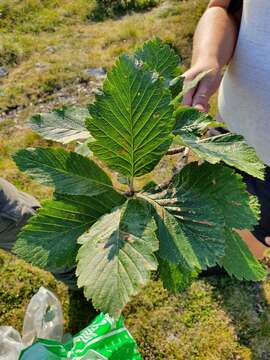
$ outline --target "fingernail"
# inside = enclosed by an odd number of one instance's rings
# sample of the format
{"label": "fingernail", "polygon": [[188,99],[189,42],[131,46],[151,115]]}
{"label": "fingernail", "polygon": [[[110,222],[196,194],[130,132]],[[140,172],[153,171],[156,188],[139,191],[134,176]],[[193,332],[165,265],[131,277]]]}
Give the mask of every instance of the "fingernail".
{"label": "fingernail", "polygon": [[197,104],[193,107],[196,109],[200,111],[205,112],[206,111],[204,107],[202,106],[204,105],[198,104]]}

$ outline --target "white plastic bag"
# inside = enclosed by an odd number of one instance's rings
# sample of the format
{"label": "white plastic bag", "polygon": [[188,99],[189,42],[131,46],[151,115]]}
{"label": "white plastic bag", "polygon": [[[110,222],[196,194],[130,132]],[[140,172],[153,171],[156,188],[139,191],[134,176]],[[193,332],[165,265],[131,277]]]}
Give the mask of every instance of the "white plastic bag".
{"label": "white plastic bag", "polygon": [[36,338],[51,339],[61,342],[63,337],[63,316],[61,304],[55,295],[51,292],[43,287],[41,287],[37,293],[31,299],[26,311],[24,321],[22,339],[18,332],[11,327],[5,326],[0,326],[0,360],[18,360],[20,354],[23,349],[29,346],[34,342]]}
{"label": "white plastic bag", "polygon": [[61,342],[63,337],[63,317],[62,308],[60,303],[57,297],[51,292],[43,287],[41,287],[38,292],[38,293],[33,296],[27,308],[25,315],[23,328],[22,341],[25,346],[30,346],[36,338],[51,339]]}
{"label": "white plastic bag", "polygon": [[24,347],[22,343],[22,340],[20,334],[15,330],[11,327],[7,326],[1,326],[0,329],[0,360],[18,360],[20,354]]}

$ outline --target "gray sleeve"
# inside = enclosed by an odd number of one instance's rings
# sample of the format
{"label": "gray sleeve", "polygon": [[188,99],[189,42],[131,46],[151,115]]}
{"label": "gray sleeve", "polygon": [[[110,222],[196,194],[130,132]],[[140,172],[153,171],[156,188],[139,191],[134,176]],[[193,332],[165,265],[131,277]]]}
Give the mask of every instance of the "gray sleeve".
{"label": "gray sleeve", "polygon": [[19,191],[16,187],[0,177],[0,248],[5,249],[3,250],[11,251],[11,249],[16,240],[18,234],[21,229],[26,223],[29,218],[35,213],[36,209],[40,207],[39,202],[33,197],[29,195]]}

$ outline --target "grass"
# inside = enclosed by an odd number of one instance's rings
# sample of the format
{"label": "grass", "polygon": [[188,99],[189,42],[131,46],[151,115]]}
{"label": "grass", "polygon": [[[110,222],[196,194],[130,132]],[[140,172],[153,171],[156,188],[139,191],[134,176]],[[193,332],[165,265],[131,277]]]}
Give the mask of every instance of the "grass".
{"label": "grass", "polygon": [[[0,45],[0,62],[8,68],[9,76],[0,80],[0,115],[5,114],[5,121],[0,123],[0,175],[13,182],[23,190],[30,191],[40,199],[49,195],[48,191],[38,186],[19,173],[10,157],[18,148],[37,144],[40,141],[25,128],[25,121],[32,114],[40,111],[42,104],[51,101],[57,105],[68,100],[58,99],[59,89],[63,90],[66,97],[73,96],[79,104],[89,102],[92,98],[90,94],[82,94],[75,91],[85,84],[89,84],[92,79],[84,70],[90,67],[98,67],[102,66],[109,69],[117,56],[124,52],[131,52],[136,46],[140,45],[146,40],[157,35],[172,45],[182,55],[184,63],[187,67],[190,56],[192,35],[196,24],[205,7],[206,1],[172,1],[164,2],[158,7],[143,13],[132,13],[118,19],[111,19],[101,22],[91,22],[86,15],[91,10],[91,1],[82,0],[78,1],[54,0],[40,1],[36,0],[12,1],[6,0],[1,3],[1,7],[6,9],[0,19],[0,33],[3,39]],[[47,15],[47,21],[54,25],[54,31],[42,26],[40,22],[44,11]],[[26,28],[30,23],[36,28]],[[69,16],[63,17],[69,8]],[[13,109],[19,110],[18,114],[14,113]],[[57,22],[55,18],[63,19]]]}
{"label": "grass", "polygon": [[[44,103],[47,109],[68,101],[72,97],[75,103],[88,103],[93,97],[90,93],[92,78],[85,73],[85,68],[102,66],[109,69],[117,56],[123,52],[129,52],[149,38],[157,35],[168,42],[182,55],[184,66],[189,64],[194,28],[207,2],[199,0],[166,1],[150,11],[135,13],[101,22],[94,22],[90,20],[95,4],[90,0],[2,0],[0,6],[0,63],[10,71],[8,77],[0,79],[0,115],[4,120],[0,121],[0,175],[13,183],[19,188],[32,194],[41,200],[51,195],[51,190],[40,186],[18,171],[12,159],[12,154],[19,148],[52,144],[42,140],[31,132],[24,124],[30,115],[43,109]],[[129,304],[125,311],[128,326],[138,343],[145,360],[261,360],[270,358],[270,281],[260,284],[239,283],[226,277],[196,280],[190,288],[178,296],[170,296],[159,283],[154,281]],[[80,293],[70,293],[65,286],[56,282],[51,275],[35,268],[0,251],[0,324],[12,325],[20,331],[26,304],[41,285],[51,288],[60,298],[64,309],[66,330],[74,333],[87,324],[94,315],[91,305],[85,301]],[[166,176],[162,165],[156,175],[159,182]],[[86,92],[81,91],[81,86],[86,86]],[[60,91],[65,97],[59,97]]]}
{"label": "grass", "polygon": [[[39,99],[68,84],[85,80],[84,69],[88,67],[102,66],[109,68],[120,53],[130,51],[145,40],[157,35],[171,43],[183,56],[185,63],[190,56],[191,40],[195,24],[202,12],[206,1],[182,1],[165,3],[150,12],[129,15],[117,20],[109,20],[98,23],[93,23],[83,20],[83,16],[78,17],[74,15],[65,22],[55,25],[54,31],[50,31],[45,27],[40,26],[39,31],[21,28],[32,22],[32,12],[29,21],[15,21],[13,30],[9,31],[5,27],[5,17],[1,28],[3,40],[1,43],[0,62],[7,65],[10,71],[10,75],[2,81],[2,95],[0,99],[0,109],[4,110],[18,106],[26,107],[31,103],[36,103]],[[6,21],[9,23],[13,17],[14,8]]]}
{"label": "grass", "polygon": [[14,27],[16,32],[27,33],[54,32],[60,27],[64,25],[70,25],[87,19],[93,10],[95,3],[93,0],[79,0],[75,1],[57,0],[44,0],[46,1],[34,0],[21,1],[15,0],[2,0],[0,5],[1,17],[0,28],[3,33],[9,33],[14,31]]}

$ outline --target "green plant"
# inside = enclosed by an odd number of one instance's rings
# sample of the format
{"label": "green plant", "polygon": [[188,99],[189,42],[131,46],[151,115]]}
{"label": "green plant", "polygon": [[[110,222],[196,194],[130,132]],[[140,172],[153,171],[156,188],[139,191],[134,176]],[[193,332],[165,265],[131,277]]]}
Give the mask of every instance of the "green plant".
{"label": "green plant", "polygon": [[[85,156],[59,148],[38,148],[21,150],[14,155],[17,166],[42,184],[52,186],[55,190],[54,199],[43,203],[42,207],[20,234],[15,247],[15,252],[24,259],[46,269],[54,270],[77,263],[78,286],[84,288],[85,296],[93,301],[94,306],[117,317],[131,297],[149,280],[151,271],[157,270],[166,287],[176,293],[200,271],[218,264],[224,267],[228,273],[242,280],[262,280],[267,272],[254,257],[234,229],[252,229],[257,222],[259,212],[257,201],[247,193],[242,177],[224,163],[261,179],[264,175],[264,167],[254,152],[239,135],[228,134],[206,139],[205,134],[206,127],[216,124],[211,116],[179,105],[179,99],[190,86],[195,86],[201,77],[184,86],[179,66],[180,60],[173,50],[156,38],[146,43],[131,56],[121,55],[105,81],[102,93],[85,109],[64,107],[47,114],[35,115],[30,121],[33,130],[45,138],[66,144],[73,141],[85,140],[90,151],[82,150]],[[152,171],[163,157],[182,153],[177,170],[169,182],[158,185],[151,182],[142,187],[137,180]],[[190,150],[200,158],[200,162],[194,161],[189,164],[186,160]]]}
{"label": "green plant", "polygon": [[161,2],[158,0],[96,0],[96,7],[92,13],[88,16],[92,19],[100,21],[105,19],[104,18],[118,15],[122,15],[128,11],[141,11],[145,10],[150,9],[158,5]]}

